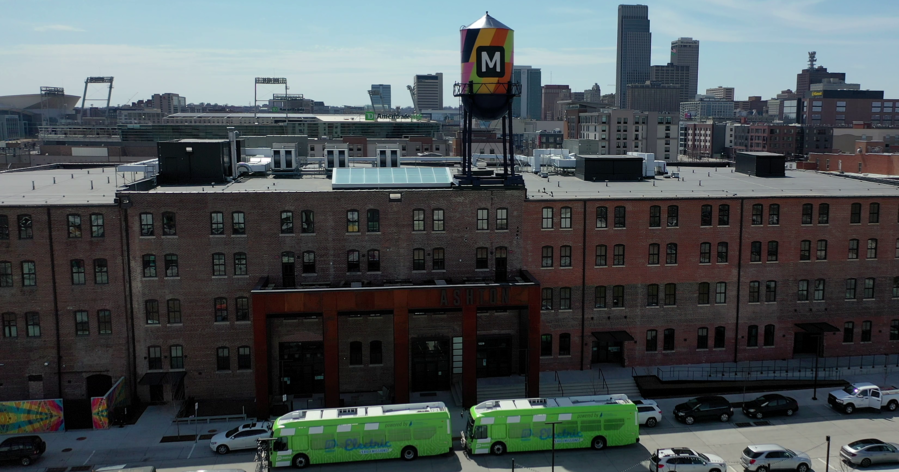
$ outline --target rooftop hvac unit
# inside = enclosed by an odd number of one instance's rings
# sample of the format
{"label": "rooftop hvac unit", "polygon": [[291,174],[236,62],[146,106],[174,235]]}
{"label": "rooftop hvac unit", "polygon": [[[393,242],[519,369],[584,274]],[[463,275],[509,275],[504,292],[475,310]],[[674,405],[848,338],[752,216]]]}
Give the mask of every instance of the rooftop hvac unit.
{"label": "rooftop hvac unit", "polygon": [[377,151],[378,163],[378,167],[391,168],[400,167],[400,163],[401,149],[399,145],[392,144],[394,145],[378,145]]}
{"label": "rooftop hvac unit", "polygon": [[326,144],[325,153],[325,163],[327,169],[340,168],[344,168],[348,167],[348,145],[344,143],[342,144]]}
{"label": "rooftop hvac unit", "polygon": [[298,145],[295,143],[272,143],[272,172],[295,172],[299,169],[296,160],[298,152]]}

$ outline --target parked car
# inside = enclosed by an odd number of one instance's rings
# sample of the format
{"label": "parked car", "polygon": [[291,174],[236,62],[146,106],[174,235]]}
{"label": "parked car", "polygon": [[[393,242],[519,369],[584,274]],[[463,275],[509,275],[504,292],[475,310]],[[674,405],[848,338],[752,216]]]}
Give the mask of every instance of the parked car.
{"label": "parked car", "polygon": [[840,390],[831,391],[828,396],[828,404],[835,409],[841,409],[844,413],[849,414],[853,413],[857,408],[873,408],[880,409],[885,408],[890,411],[896,411],[899,406],[899,389],[895,388],[887,389],[883,389],[871,383],[865,382],[859,382],[847,386]]}
{"label": "parked car", "polygon": [[852,464],[867,467],[873,464],[892,463],[899,462],[899,444],[883,442],[877,439],[870,438],[856,441],[843,446],[839,452],[843,460]]}
{"label": "parked car", "polygon": [[639,424],[649,427],[655,427],[662,418],[662,412],[658,406],[656,401],[643,399],[645,400],[634,400],[633,403],[637,405],[638,413],[638,418]]}
{"label": "parked car", "polygon": [[256,423],[248,423],[225,432],[219,433],[212,437],[210,441],[210,448],[214,451],[220,454],[226,454],[230,451],[244,449],[255,449],[257,446],[257,439],[271,438],[272,434],[272,423],[268,422],[258,422]]}
{"label": "parked car", "polygon": [[0,461],[15,461],[24,466],[28,466],[45,452],[46,448],[46,444],[39,436],[34,435],[28,436],[9,437],[0,443]]}
{"label": "parked car", "polygon": [[775,444],[768,444],[766,445],[750,445],[743,450],[741,458],[741,463],[745,470],[751,472],[768,472],[774,470],[795,470],[798,472],[809,472],[811,461],[809,457],[804,453],[799,453]]}
{"label": "parked car", "polygon": [[725,462],[721,457],[711,454],[703,454],[689,448],[683,447],[661,449],[652,455],[650,463],[650,472],[665,472],[669,471],[678,472],[727,472],[727,466]]}
{"label": "parked car", "polygon": [[766,416],[781,415],[792,416],[798,409],[798,403],[795,399],[778,394],[766,394],[742,405],[742,410],[745,415],[755,418],[760,419]]}
{"label": "parked car", "polygon": [[730,403],[724,398],[720,396],[702,396],[690,400],[674,407],[676,419],[689,425],[697,421],[716,419],[726,423],[733,415],[733,409]]}

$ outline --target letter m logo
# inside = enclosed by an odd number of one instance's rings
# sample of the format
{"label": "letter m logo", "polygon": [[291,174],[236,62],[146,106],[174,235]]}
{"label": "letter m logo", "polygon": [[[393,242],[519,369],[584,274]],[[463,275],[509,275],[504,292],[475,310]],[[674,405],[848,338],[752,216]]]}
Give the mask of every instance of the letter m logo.
{"label": "letter m logo", "polygon": [[505,51],[503,46],[481,46],[476,49],[476,61],[477,59],[476,72],[477,76],[483,78],[499,78],[505,76]]}

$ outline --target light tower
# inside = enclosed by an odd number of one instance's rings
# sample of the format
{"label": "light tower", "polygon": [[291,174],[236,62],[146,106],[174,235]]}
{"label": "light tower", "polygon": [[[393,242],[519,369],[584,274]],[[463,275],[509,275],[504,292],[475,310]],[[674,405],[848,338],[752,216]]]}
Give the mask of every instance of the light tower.
{"label": "light tower", "polygon": [[109,110],[113,85],[114,77],[86,77],[84,91],[82,98],[81,111],[79,118],[79,122],[83,121],[86,108],[86,101],[98,101],[103,102],[103,98],[91,99],[87,99],[88,88],[90,84],[108,84],[107,96],[105,100],[106,105],[105,106],[106,119],[108,120],[109,116]]}

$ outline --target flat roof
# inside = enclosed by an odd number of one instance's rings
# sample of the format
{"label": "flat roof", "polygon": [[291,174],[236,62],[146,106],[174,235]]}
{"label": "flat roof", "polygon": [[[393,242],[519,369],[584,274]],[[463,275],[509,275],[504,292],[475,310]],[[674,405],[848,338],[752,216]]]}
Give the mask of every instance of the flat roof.
{"label": "flat roof", "polygon": [[[24,205],[54,205],[113,204],[117,187],[124,183],[123,174],[115,172],[115,166],[107,167],[75,168],[57,168],[4,172],[0,173],[0,206]],[[131,179],[131,173],[127,173],[126,178]]]}

